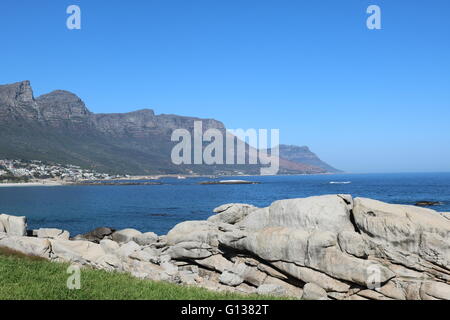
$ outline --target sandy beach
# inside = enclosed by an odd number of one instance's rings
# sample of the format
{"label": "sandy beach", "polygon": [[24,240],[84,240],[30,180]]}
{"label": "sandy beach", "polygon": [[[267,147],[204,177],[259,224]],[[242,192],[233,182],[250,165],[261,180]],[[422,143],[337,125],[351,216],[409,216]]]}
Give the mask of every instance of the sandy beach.
{"label": "sandy beach", "polygon": [[0,188],[11,187],[43,187],[60,186],[65,185],[64,183],[55,181],[43,181],[39,182],[19,183],[0,183]]}

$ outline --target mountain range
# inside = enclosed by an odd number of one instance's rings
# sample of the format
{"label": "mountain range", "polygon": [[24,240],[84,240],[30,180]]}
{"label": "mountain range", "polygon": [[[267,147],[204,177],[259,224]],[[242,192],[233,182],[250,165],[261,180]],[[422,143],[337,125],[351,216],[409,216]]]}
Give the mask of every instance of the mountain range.
{"label": "mountain range", "polygon": [[[156,115],[153,110],[147,109],[126,113],[97,114],[90,111],[78,96],[68,91],[58,90],[35,98],[29,80],[0,86],[0,159],[39,160],[43,161],[77,165],[102,172],[137,175],[158,174],[259,174],[260,165],[177,165],[173,164],[170,157],[172,149],[176,143],[171,141],[172,131],[183,128],[193,133],[195,121],[202,121],[204,130],[212,128],[225,132],[226,128],[222,122],[216,120],[165,114]],[[305,174],[339,172],[321,160],[306,147],[280,145],[280,174]]]}

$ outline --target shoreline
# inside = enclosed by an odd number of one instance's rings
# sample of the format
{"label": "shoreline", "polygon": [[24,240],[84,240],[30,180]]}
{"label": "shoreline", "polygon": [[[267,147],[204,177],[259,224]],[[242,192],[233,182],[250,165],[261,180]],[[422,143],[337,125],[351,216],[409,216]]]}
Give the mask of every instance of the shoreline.
{"label": "shoreline", "polygon": [[[91,184],[86,184],[83,182],[97,182],[100,186],[102,182],[119,181],[152,181],[159,180],[165,178],[183,179],[198,178],[207,178],[214,179],[238,177],[246,178],[253,177],[266,177],[268,176],[254,175],[224,175],[220,176],[208,175],[148,175],[144,176],[140,175],[138,176],[123,177],[109,180],[82,180],[75,182],[69,182],[49,180],[42,180],[30,182],[6,183],[0,183],[0,188],[19,187],[41,187],[64,186],[68,186],[75,185],[79,186],[88,185],[93,185]],[[329,175],[342,174],[340,173],[316,173],[312,174],[282,174],[273,176],[302,176],[325,175]]]}
{"label": "shoreline", "polygon": [[68,185],[67,183],[54,181],[41,181],[39,182],[31,182],[11,183],[0,183],[0,188],[20,187],[44,187],[63,186]]}
{"label": "shoreline", "polygon": [[[87,179],[74,182],[49,180],[45,179],[32,181],[33,182],[16,182],[0,183],[0,188],[27,187],[46,187],[69,186],[79,186],[102,185],[113,185],[113,181],[156,181],[167,178],[172,179],[197,179],[201,178],[208,179],[214,179],[209,183],[204,184],[222,184],[214,181],[220,179],[224,180],[232,178],[253,178],[270,177],[319,176],[331,176],[358,175],[375,175],[381,173],[353,173],[341,172],[337,173],[325,173],[303,174],[281,174],[272,176],[252,175],[221,175],[217,176],[211,175],[175,175],[170,174],[164,175],[144,175],[123,177],[107,180],[100,179],[94,180]],[[383,173],[392,175],[399,174],[406,174],[404,173]],[[420,173],[414,172],[412,174],[418,174]],[[122,183],[118,183],[117,185],[122,185]],[[448,174],[448,172],[440,172],[444,173]],[[87,182],[94,182],[92,183],[85,183]]]}

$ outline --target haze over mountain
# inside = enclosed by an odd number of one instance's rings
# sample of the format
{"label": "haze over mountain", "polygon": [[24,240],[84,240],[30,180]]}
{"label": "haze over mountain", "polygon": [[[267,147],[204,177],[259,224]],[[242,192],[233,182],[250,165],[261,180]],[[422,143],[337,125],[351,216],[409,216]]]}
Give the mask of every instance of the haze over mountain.
{"label": "haze over mountain", "polygon": [[[121,114],[97,114],[90,112],[81,99],[71,92],[59,90],[34,98],[32,88],[29,81],[0,86],[0,158],[49,161],[67,164],[73,164],[106,172],[141,175],[150,174],[178,174],[187,173],[210,174],[259,174],[260,165],[177,165],[172,163],[170,155],[173,147],[176,143],[171,141],[172,132],[176,129],[183,128],[193,132],[195,121],[202,120],[204,130],[214,128],[226,132],[226,127],[219,121],[215,120],[164,114],[156,115],[153,110],[147,109]],[[280,173],[320,173],[335,172],[338,171],[322,161],[306,147],[286,146],[280,145]]]}

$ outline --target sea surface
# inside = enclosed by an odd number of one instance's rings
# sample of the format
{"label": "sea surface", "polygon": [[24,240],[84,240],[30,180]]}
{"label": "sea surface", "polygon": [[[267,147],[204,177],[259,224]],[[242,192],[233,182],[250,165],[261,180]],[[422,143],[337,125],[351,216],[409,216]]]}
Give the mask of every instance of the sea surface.
{"label": "sea surface", "polygon": [[413,205],[417,201],[438,201],[442,204],[431,208],[438,211],[450,212],[450,173],[423,173],[403,174],[348,174],[259,177],[228,177],[222,179],[239,179],[260,182],[252,185],[198,185],[199,182],[211,180],[204,178],[191,178],[180,180],[173,178],[161,179],[162,185],[120,186],[73,186],[0,188],[0,213],[22,216],[27,216],[30,229],[45,227],[61,228],[69,231],[73,235],[87,232],[97,227],[106,226],[117,229],[134,228],[144,232],[152,231],[158,234],[165,234],[178,223],[188,220],[205,220],[211,215],[214,208],[227,203],[246,203],[258,206],[267,206],[278,199],[299,198],[317,195],[346,193],[354,196],[367,197],[393,203]]}

